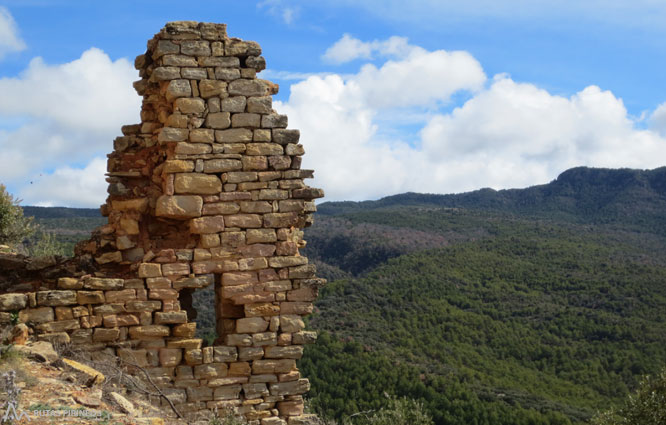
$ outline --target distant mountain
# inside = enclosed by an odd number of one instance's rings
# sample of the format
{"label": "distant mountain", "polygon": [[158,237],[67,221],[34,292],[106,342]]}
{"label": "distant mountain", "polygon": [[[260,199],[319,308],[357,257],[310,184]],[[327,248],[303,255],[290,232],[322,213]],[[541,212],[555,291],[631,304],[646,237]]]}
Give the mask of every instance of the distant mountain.
{"label": "distant mountain", "polygon": [[551,183],[528,188],[496,191],[489,189],[454,195],[403,194],[366,202],[330,202],[319,205],[314,226],[306,230],[306,254],[332,282],[322,291],[310,322],[313,328],[325,331],[316,345],[307,349],[301,368],[312,380],[311,405],[329,416],[339,417],[381,407],[384,392],[422,400],[439,425],[584,424],[596,412],[620,402],[643,373],[656,373],[666,362],[666,167],[649,171],[576,168],[563,173]]}
{"label": "distant mountain", "polygon": [[95,218],[102,217],[99,208],[79,208],[57,207],[24,206],[22,208],[25,216],[32,216],[38,219],[69,218],[79,218],[83,217],[90,218]]}
{"label": "distant mountain", "polygon": [[519,215],[536,218],[555,219],[581,223],[609,224],[619,222],[624,226],[629,225],[637,229],[645,228],[660,232],[666,232],[666,217],[663,213],[666,208],[666,166],[653,170],[609,169],[579,167],[565,171],[555,180],[550,183],[522,189],[512,189],[496,191],[488,188],[466,193],[443,195],[408,193],[386,197],[376,201],[352,202],[325,202],[318,207],[318,214],[331,215],[351,214],[362,211],[411,206],[461,208]]}

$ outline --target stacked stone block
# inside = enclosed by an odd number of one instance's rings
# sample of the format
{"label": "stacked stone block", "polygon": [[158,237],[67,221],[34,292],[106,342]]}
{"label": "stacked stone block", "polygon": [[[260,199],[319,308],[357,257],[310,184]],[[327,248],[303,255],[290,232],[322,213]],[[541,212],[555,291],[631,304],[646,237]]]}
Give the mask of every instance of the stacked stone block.
{"label": "stacked stone block", "polygon": [[[112,353],[131,365],[146,368],[180,410],[192,416],[213,408],[234,407],[255,425],[305,423],[308,415],[303,416],[303,395],[310,387],[297,370],[296,361],[303,355],[303,344],[314,342],[316,335],[305,330],[302,317],[312,312],[312,304],[324,280],[315,278],[315,268],[298,251],[305,243],[300,229],[310,224],[315,200],[324,193],[303,183],[314,172],[300,169],[303,152],[298,130],[287,129],[287,117],[272,110],[272,95],[277,93],[277,85],[255,77],[265,66],[258,43],[227,37],[225,25],[173,21],[148,42],[147,52],[135,60],[141,78],[134,86],[143,99],[140,124],[122,127],[123,136],[116,139],[108,161],[109,196],[102,210],[109,223],[77,247],[77,261],[94,269],[58,279],[56,288],[0,296],[0,311],[18,311],[21,320],[32,325],[41,338],[53,339]],[[192,292],[214,284],[218,339],[208,348],[196,336],[195,312],[191,305]]]}

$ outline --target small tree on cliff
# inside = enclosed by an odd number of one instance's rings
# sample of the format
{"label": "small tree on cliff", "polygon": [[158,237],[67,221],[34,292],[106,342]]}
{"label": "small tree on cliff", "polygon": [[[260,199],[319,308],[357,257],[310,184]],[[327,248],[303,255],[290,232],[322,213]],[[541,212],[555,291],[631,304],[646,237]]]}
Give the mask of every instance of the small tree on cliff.
{"label": "small tree on cliff", "polygon": [[22,208],[19,205],[20,200],[16,199],[6,191],[5,185],[0,184],[0,245],[7,245],[14,248],[26,238],[33,234],[35,230],[32,217],[24,217]]}

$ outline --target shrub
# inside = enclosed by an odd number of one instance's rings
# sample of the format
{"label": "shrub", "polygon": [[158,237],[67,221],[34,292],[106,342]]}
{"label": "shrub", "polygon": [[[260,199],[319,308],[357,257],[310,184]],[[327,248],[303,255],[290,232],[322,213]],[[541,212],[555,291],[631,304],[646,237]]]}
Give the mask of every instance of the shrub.
{"label": "shrub", "polygon": [[352,415],[349,419],[345,421],[345,425],[434,425],[432,418],[425,410],[420,402],[412,399],[390,397],[387,406],[371,414]]}
{"label": "shrub", "polygon": [[0,184],[0,245],[8,245],[11,247],[15,247],[19,244],[26,238],[34,233],[35,229],[32,217],[24,217],[22,208],[19,206],[20,200],[16,199],[6,191],[5,185]]}
{"label": "shrub", "polygon": [[592,425],[661,425],[666,424],[666,368],[664,368],[660,374],[654,377],[648,376],[644,377],[635,393],[631,395],[622,407],[618,409],[612,409],[599,415],[593,419]]}

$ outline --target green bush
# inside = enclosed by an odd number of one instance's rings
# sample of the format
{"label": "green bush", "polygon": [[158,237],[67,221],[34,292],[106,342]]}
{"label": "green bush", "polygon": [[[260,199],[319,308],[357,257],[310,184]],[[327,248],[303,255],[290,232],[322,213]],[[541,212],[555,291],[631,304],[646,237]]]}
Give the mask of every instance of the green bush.
{"label": "green bush", "polygon": [[54,255],[65,256],[65,250],[63,244],[57,240],[55,233],[46,231],[41,231],[40,231],[36,238],[36,242],[28,249],[31,256],[40,257]]}
{"label": "green bush", "polygon": [[13,248],[20,244],[26,238],[33,234],[35,230],[32,217],[24,217],[22,208],[19,205],[20,201],[7,192],[5,186],[0,183],[0,245],[7,245]]}
{"label": "green bush", "polygon": [[433,420],[425,410],[420,402],[412,399],[391,397],[387,406],[371,414],[361,415],[354,415],[347,421],[345,421],[345,425],[434,425]]}
{"label": "green bush", "polygon": [[630,395],[624,406],[618,409],[612,409],[597,416],[592,422],[593,425],[662,425],[666,424],[666,368],[664,368],[659,375],[654,377],[646,376],[641,382],[638,389],[634,394]]}

